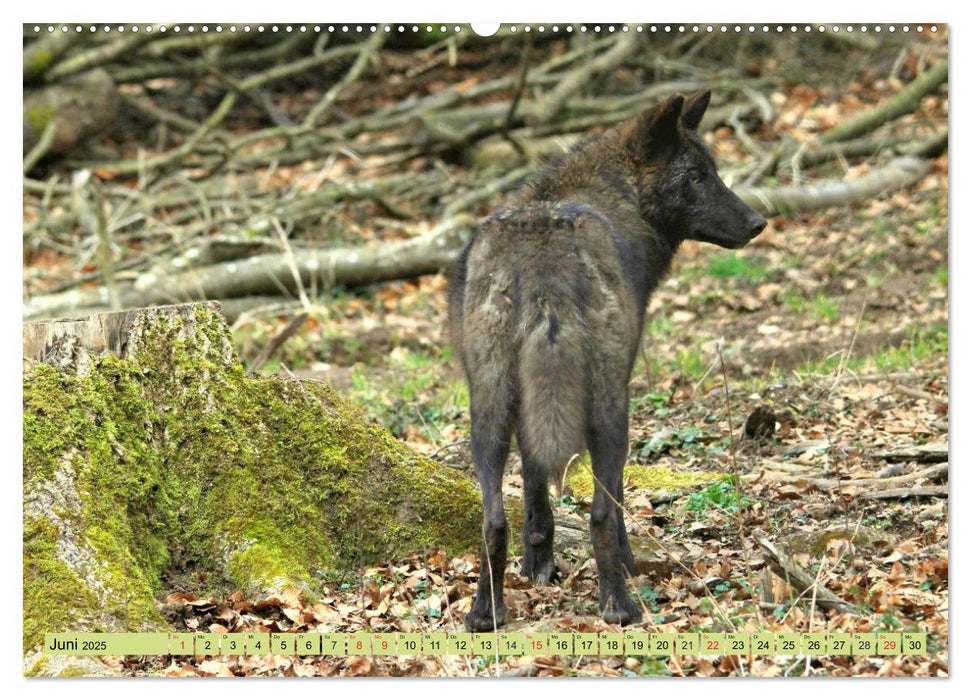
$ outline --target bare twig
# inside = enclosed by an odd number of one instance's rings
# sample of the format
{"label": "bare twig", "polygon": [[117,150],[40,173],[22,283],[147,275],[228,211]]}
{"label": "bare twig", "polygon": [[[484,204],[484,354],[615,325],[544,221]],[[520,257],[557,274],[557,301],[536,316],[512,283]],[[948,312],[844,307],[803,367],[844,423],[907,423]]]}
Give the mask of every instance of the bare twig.
{"label": "bare twig", "polygon": [[25,175],[36,166],[39,161],[45,156],[52,146],[57,127],[57,118],[51,118],[47,123],[37,142],[26,156],[23,161],[22,171]]}
{"label": "bare twig", "polygon": [[66,77],[80,73],[113,61],[122,56],[138,51],[147,43],[161,39],[166,36],[160,32],[152,32],[140,31],[65,59],[47,71],[44,77],[47,83],[59,81]]}
{"label": "bare twig", "polygon": [[259,372],[266,364],[280,347],[299,330],[308,317],[308,315],[305,311],[294,316],[264,347],[250,365],[249,371],[253,373]]}
{"label": "bare twig", "polygon": [[631,32],[619,37],[613,47],[600,56],[583,64],[569,73],[546,95],[530,107],[525,120],[530,123],[541,123],[550,121],[558,114],[572,96],[584,87],[595,77],[614,68],[637,50],[639,43],[638,34]]}
{"label": "bare twig", "polygon": [[320,120],[321,116],[329,109],[348,86],[359,78],[369,62],[380,49],[386,39],[387,33],[379,31],[374,33],[368,41],[361,45],[358,55],[351,67],[342,79],[331,87],[311,110],[304,121],[303,126],[307,129],[313,129]]}

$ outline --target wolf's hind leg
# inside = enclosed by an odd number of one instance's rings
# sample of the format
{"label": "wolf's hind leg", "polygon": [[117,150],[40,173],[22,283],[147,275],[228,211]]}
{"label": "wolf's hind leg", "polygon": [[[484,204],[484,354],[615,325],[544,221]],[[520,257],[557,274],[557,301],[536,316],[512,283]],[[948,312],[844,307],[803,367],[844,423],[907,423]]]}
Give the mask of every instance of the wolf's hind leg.
{"label": "wolf's hind leg", "polygon": [[546,465],[541,464],[531,456],[526,437],[521,430],[516,433],[523,464],[524,496],[525,519],[524,524],[524,554],[522,562],[521,575],[529,578],[535,583],[546,584],[556,580],[558,573],[555,566],[553,553],[554,525],[552,510],[549,501],[549,471]]}
{"label": "wolf's hind leg", "polygon": [[508,531],[502,499],[501,484],[504,467],[510,445],[512,409],[511,402],[502,392],[473,391],[470,400],[472,417],[471,444],[476,473],[481,488],[483,509],[483,546],[477,594],[471,610],[466,617],[465,624],[470,631],[477,632],[492,630],[504,623],[507,610],[503,600],[503,583],[507,557]]}

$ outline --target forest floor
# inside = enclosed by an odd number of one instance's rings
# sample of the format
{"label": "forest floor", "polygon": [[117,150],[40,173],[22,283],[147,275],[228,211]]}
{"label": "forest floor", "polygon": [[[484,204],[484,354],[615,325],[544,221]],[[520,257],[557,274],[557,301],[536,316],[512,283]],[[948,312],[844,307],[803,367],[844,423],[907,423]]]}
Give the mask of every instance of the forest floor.
{"label": "forest floor", "polygon": [[[402,675],[946,675],[948,671],[948,491],[933,463],[947,460],[948,411],[947,198],[941,162],[916,190],[854,209],[777,219],[748,249],[731,253],[703,244],[687,244],[651,304],[641,357],[631,383],[631,463],[698,475],[698,487],[655,487],[633,466],[625,494],[628,527],[636,552],[649,552],[629,584],[645,608],[645,631],[928,631],[930,653],[925,657],[807,657],[743,658],[508,657],[499,663],[487,657],[204,658],[128,670],[169,674]],[[267,370],[326,380],[365,406],[371,415],[408,444],[472,475],[468,436],[467,390],[445,333],[444,278],[436,276],[378,287],[371,295],[339,294],[309,319]],[[458,631],[475,593],[480,564],[473,553],[429,552],[362,571],[359,582],[336,582],[318,601],[173,601],[168,613],[188,630],[243,631]],[[554,501],[559,533],[569,533],[556,556],[564,578],[559,584],[535,587],[517,574],[521,543],[513,542],[507,576],[508,629],[524,631],[611,631],[598,617],[596,569],[585,535],[590,493],[568,493]],[[753,540],[762,536],[816,574],[816,582],[856,608],[857,612],[827,610],[774,573]],[[250,358],[287,320],[280,317],[269,327],[237,327],[240,355]],[[521,491],[520,463],[514,450],[506,470],[507,507]],[[751,435],[760,424],[770,435]]]}

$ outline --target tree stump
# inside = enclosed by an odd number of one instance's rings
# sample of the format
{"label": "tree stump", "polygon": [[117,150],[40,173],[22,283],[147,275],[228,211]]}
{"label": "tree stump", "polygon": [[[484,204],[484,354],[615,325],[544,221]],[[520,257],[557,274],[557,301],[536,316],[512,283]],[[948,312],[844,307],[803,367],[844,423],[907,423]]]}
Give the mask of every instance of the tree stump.
{"label": "tree stump", "polygon": [[217,303],[139,309],[24,325],[24,562],[24,652],[36,651],[46,632],[125,631],[165,629],[155,598],[171,592],[165,582],[174,581],[196,593],[242,590],[253,596],[289,585],[312,591],[324,577],[427,548],[464,552],[478,547],[481,508],[476,485],[464,475],[412,452],[324,383],[247,375],[238,361]]}

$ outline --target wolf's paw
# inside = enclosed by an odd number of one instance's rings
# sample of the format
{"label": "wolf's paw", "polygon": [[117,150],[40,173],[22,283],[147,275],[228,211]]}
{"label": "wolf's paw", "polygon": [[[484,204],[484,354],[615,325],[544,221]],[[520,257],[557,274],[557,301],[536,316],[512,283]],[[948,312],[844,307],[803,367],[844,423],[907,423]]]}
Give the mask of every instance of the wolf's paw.
{"label": "wolf's paw", "polygon": [[466,615],[465,622],[466,629],[470,632],[485,632],[492,631],[504,624],[507,611],[505,604],[500,602],[496,607],[493,614],[492,606],[486,602],[482,605],[479,604],[479,598],[477,597],[471,611]]}
{"label": "wolf's paw", "polygon": [[523,563],[520,573],[523,577],[529,578],[534,584],[541,585],[549,584],[560,580],[560,572],[554,563],[552,555],[540,558],[530,557],[524,557]]}
{"label": "wolf's paw", "polygon": [[603,618],[605,622],[612,624],[617,624],[624,626],[642,621],[642,612],[630,598],[625,594],[620,600],[612,599],[607,605],[603,607]]}

